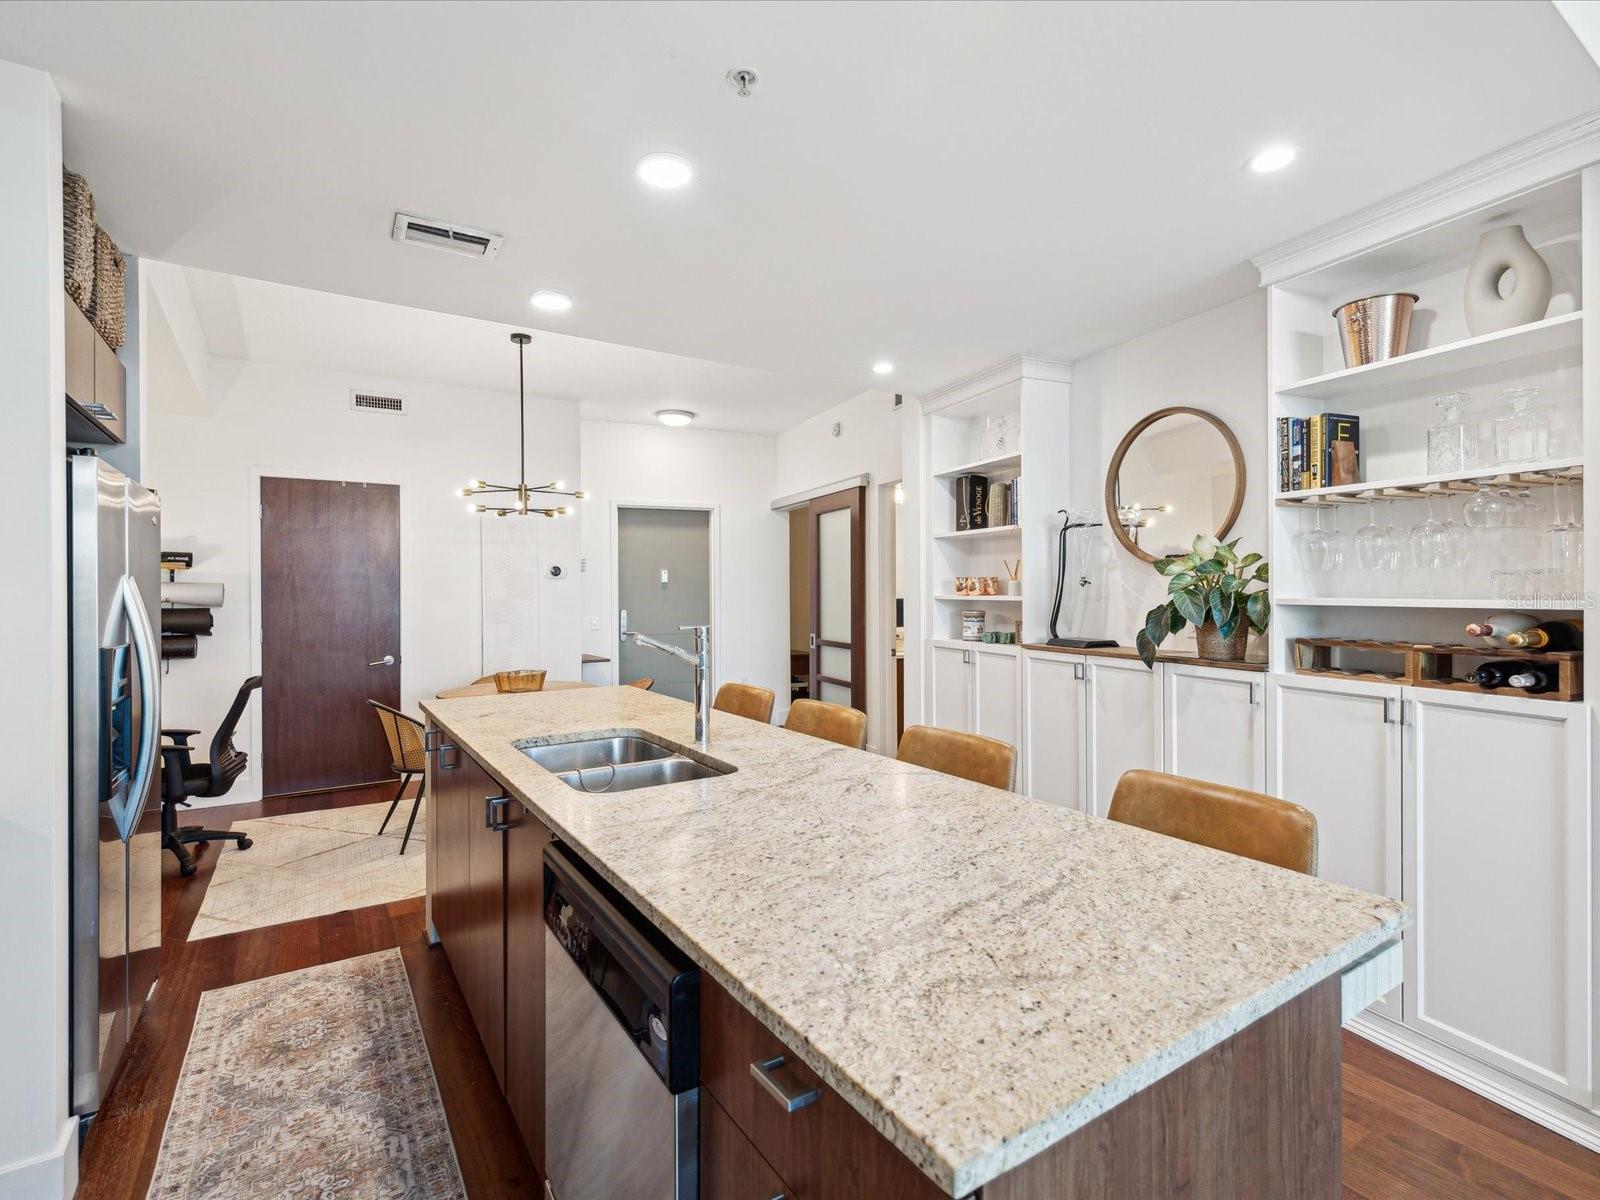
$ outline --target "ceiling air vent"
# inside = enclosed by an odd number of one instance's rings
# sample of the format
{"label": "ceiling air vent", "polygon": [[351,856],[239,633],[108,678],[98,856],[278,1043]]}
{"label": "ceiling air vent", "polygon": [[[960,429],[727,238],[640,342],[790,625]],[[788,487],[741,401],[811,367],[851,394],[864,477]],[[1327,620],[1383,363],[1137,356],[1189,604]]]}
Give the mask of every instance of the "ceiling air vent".
{"label": "ceiling air vent", "polygon": [[350,393],[350,405],[353,410],[399,414],[404,414],[406,401],[404,396],[362,391],[352,389]]}
{"label": "ceiling air vent", "polygon": [[397,212],[394,217],[391,234],[393,240],[429,247],[473,258],[493,259],[497,254],[504,238],[500,235],[409,214]]}

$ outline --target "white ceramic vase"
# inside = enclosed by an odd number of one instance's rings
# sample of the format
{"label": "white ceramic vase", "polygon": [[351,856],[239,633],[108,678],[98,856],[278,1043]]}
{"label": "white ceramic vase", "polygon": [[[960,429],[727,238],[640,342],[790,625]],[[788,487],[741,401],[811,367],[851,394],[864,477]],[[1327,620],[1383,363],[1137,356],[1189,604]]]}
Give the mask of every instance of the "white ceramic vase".
{"label": "white ceramic vase", "polygon": [[[1540,320],[1545,316],[1552,294],[1552,277],[1548,266],[1526,238],[1521,225],[1508,225],[1487,231],[1480,238],[1466,277],[1464,296],[1465,319],[1471,335],[1478,336]],[[1514,287],[1509,295],[1501,296],[1500,283],[1508,271],[1512,273]]]}

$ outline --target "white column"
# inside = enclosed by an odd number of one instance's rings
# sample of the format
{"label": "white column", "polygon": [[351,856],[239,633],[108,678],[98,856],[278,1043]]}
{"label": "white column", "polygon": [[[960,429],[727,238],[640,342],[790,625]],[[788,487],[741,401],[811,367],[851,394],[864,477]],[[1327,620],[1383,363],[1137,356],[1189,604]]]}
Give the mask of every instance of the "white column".
{"label": "white column", "polygon": [[61,145],[60,101],[51,79],[38,70],[0,61],[0,227],[8,231],[0,243],[0,388],[4,435],[0,440],[0,511],[6,515],[8,568],[0,573],[0,723],[8,748],[5,784],[0,790],[0,1117],[0,1198],[54,1200],[74,1192],[77,1172],[76,1122],[68,1114],[68,909],[66,534]]}

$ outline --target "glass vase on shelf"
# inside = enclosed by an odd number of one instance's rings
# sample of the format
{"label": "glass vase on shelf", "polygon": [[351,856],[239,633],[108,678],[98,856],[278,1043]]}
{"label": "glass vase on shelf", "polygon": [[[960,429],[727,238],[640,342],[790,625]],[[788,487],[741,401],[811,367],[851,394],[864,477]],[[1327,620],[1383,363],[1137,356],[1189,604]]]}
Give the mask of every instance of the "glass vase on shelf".
{"label": "glass vase on shelf", "polygon": [[1441,414],[1440,421],[1427,429],[1426,458],[1426,471],[1432,475],[1468,470],[1477,466],[1476,434],[1463,416],[1470,403],[1467,393],[1454,392],[1436,396],[1433,402]]}
{"label": "glass vase on shelf", "polygon": [[1549,451],[1549,420],[1545,413],[1534,408],[1532,404],[1541,391],[1537,386],[1528,385],[1509,388],[1502,395],[1510,403],[1510,411],[1494,418],[1493,429],[1496,462],[1502,465],[1547,459]]}

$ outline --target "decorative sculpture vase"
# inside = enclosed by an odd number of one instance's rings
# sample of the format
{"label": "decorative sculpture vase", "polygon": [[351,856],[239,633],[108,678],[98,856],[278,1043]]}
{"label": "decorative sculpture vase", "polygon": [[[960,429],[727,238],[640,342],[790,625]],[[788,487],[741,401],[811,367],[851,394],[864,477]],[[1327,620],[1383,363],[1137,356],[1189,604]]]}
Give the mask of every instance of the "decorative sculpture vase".
{"label": "decorative sculpture vase", "polygon": [[[1552,279],[1549,267],[1527,240],[1520,225],[1509,225],[1487,231],[1480,238],[1466,277],[1464,296],[1465,317],[1469,332],[1478,336],[1540,320],[1545,316],[1552,294]],[[1501,295],[1501,283],[1507,272],[1512,273],[1514,285],[1510,295]]]}

